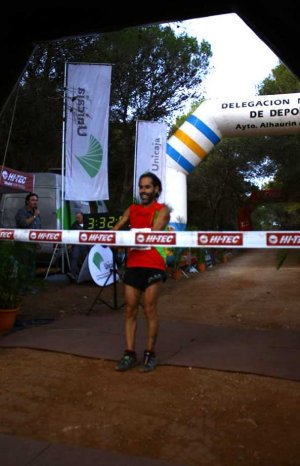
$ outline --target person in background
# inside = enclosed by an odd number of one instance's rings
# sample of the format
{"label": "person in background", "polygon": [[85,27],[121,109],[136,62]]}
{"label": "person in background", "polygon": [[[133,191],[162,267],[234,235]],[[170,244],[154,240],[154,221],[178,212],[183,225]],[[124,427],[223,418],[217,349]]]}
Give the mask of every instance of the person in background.
{"label": "person in background", "polygon": [[[141,297],[144,293],[143,308],[147,323],[147,343],[140,372],[148,372],[154,370],[158,363],[155,352],[155,346],[158,334],[159,324],[157,309],[158,299],[161,282],[166,281],[166,266],[164,248],[150,247],[128,248],[125,273],[123,278],[125,302],[125,329],[126,349],[122,358],[114,368],[118,371],[126,371],[138,365],[138,361],[135,349],[138,311]],[[142,175],[139,179],[139,186],[140,204],[133,204],[126,209],[123,215],[113,228],[113,230],[119,230],[129,225],[131,229],[142,230],[164,230],[170,219],[170,209],[164,204],[158,203],[157,200],[162,191],[161,180],[154,174],[149,172]]]}
{"label": "person in background", "polygon": [[19,209],[15,217],[16,223],[16,227],[26,229],[26,228],[31,229],[41,229],[41,220],[40,211],[38,208],[38,199],[39,199],[37,194],[31,192],[26,196],[25,201],[25,206]]}
{"label": "person in background", "polygon": [[[25,206],[19,209],[15,216],[16,228],[27,229],[40,229],[42,228],[40,211],[38,207],[38,201],[39,199],[36,193],[31,192],[26,196],[25,201]],[[38,244],[34,243],[24,242],[21,249],[21,255],[20,259],[26,268],[29,278],[33,282],[36,276],[36,253]],[[23,289],[24,293],[28,291],[36,293],[36,288]]]}
{"label": "person in background", "polygon": [[84,226],[83,213],[81,212],[77,212],[75,216],[75,220],[71,226],[71,229],[74,230],[82,230]]}
{"label": "person in background", "polygon": [[[75,244],[73,245],[69,245],[68,251],[70,260],[70,273],[68,274],[69,278],[73,281],[77,281],[81,268],[86,256],[90,250],[90,246],[84,245]],[[76,219],[72,225],[70,230],[82,230],[84,226],[83,216],[83,212],[77,212],[75,218]]]}

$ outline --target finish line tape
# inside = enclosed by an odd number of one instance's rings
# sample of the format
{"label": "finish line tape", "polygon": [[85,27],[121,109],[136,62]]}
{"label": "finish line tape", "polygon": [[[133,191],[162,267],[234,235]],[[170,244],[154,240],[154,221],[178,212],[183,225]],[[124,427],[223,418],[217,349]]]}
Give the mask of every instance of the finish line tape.
{"label": "finish line tape", "polygon": [[148,232],[140,231],[115,231],[109,230],[105,231],[77,230],[39,230],[17,229],[0,229],[0,240],[11,240],[36,243],[86,244],[90,245],[95,244],[120,247],[135,246],[155,246],[189,248],[195,248],[199,247],[212,248],[300,248],[300,231],[232,231],[228,232],[212,231],[152,231]]}

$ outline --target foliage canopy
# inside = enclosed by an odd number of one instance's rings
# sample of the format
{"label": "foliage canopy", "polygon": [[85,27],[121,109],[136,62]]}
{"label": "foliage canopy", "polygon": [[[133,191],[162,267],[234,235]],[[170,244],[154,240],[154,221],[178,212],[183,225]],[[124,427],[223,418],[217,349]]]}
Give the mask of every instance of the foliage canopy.
{"label": "foliage canopy", "polygon": [[[16,110],[6,163],[13,168],[28,171],[46,171],[50,168],[61,166],[62,123],[62,104],[65,62],[112,63],[112,75],[109,138],[109,174],[110,196],[112,208],[120,208],[132,197],[133,165],[136,120],[167,120],[190,99],[199,99],[201,95],[201,82],[207,71],[211,54],[210,44],[204,40],[199,45],[196,39],[185,34],[177,36],[170,26],[153,25],[134,28],[129,28],[116,32],[39,44],[24,74],[18,97]],[[10,117],[7,117],[1,128],[0,136],[3,148],[9,132]]]}

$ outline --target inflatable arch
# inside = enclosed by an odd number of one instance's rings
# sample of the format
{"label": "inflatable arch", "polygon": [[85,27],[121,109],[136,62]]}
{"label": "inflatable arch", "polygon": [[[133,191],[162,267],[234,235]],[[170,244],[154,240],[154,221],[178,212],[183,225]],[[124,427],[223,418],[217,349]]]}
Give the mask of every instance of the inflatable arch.
{"label": "inflatable arch", "polygon": [[165,201],[172,209],[170,225],[176,230],[184,230],[187,222],[187,187],[186,178],[219,142],[224,137],[288,135],[300,132],[300,93],[293,94],[265,95],[239,100],[223,100],[219,99],[204,101],[196,110],[170,138],[167,142]]}
{"label": "inflatable arch", "polygon": [[171,232],[137,232],[133,231],[53,230],[0,229],[0,240],[11,240],[44,243],[85,244],[98,244],[106,246],[155,246],[189,248],[187,247],[242,248],[299,248],[300,242],[300,231],[259,232],[245,231],[222,232],[180,231],[185,229],[187,220],[187,200],[186,177],[224,136],[286,135],[300,132],[300,93],[265,96],[257,96],[249,99],[226,101],[220,100],[204,101],[167,142],[167,151],[165,201],[173,208],[170,225],[177,231]]}

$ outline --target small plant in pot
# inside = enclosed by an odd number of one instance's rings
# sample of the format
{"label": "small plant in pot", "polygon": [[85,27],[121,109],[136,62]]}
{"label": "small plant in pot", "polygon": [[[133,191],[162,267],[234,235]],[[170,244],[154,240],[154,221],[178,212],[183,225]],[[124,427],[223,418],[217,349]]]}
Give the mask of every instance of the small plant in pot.
{"label": "small plant in pot", "polygon": [[22,299],[22,294],[24,287],[30,283],[30,277],[28,276],[26,264],[21,260],[24,257],[23,252],[26,247],[27,246],[19,242],[11,241],[4,241],[0,240],[0,261],[1,265],[0,272],[0,335],[10,330],[14,325],[17,313],[19,310]]}
{"label": "small plant in pot", "polygon": [[221,248],[217,250],[217,259],[222,263],[226,263],[228,261],[228,257],[225,249],[224,249]]}
{"label": "small plant in pot", "polygon": [[201,248],[197,248],[196,254],[197,260],[197,267],[199,272],[205,272],[206,268],[205,257],[205,249]]}
{"label": "small plant in pot", "polygon": [[179,248],[170,248],[169,250],[171,254],[169,254],[167,260],[167,264],[171,271],[171,274],[172,278],[177,279],[181,278],[182,274],[180,267],[180,263],[183,249]]}

